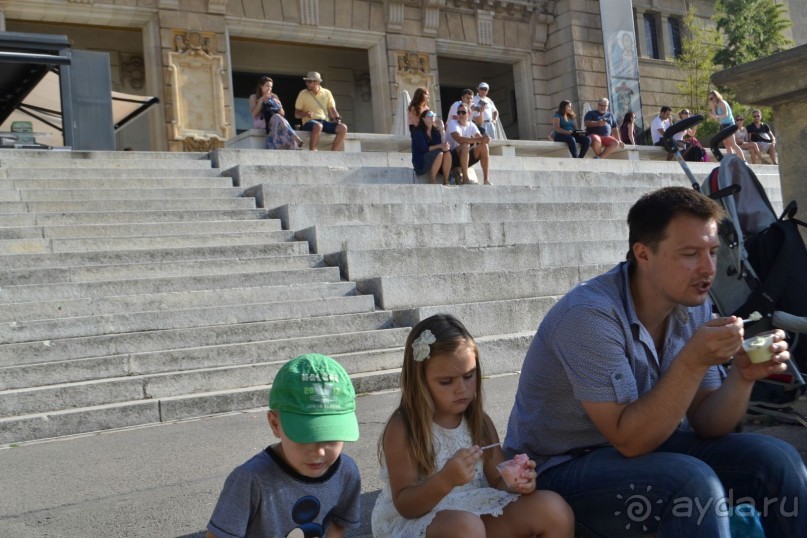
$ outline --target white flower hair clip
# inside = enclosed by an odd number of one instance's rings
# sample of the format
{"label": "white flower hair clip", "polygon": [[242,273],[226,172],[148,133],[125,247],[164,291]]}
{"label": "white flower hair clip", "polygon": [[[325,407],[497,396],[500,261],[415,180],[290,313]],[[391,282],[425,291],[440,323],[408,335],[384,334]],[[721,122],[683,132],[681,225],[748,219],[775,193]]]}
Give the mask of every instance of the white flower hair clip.
{"label": "white flower hair clip", "polygon": [[421,362],[429,358],[430,354],[430,345],[436,342],[436,338],[431,331],[427,329],[422,332],[418,338],[414,340],[412,344],[413,352],[414,361]]}

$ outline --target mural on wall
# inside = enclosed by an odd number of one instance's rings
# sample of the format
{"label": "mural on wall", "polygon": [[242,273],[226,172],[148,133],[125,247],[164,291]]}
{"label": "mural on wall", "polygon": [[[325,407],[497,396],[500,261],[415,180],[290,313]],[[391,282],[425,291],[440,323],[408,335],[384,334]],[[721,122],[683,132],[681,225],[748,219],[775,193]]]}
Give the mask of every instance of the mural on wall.
{"label": "mural on wall", "polygon": [[607,3],[607,10],[604,2],[600,2],[602,27],[609,98],[611,102],[611,109],[620,124],[628,111],[635,113],[637,133],[641,133],[644,129],[639,82],[638,57],[633,26],[633,13],[631,0],[612,0]]}
{"label": "mural on wall", "polygon": [[225,140],[232,135],[231,125],[226,120],[223,75],[225,69],[223,56],[210,53],[215,50],[215,33],[174,30],[174,38],[175,52],[169,53],[168,69],[170,73],[171,89],[174,106],[174,119],[171,123],[172,139],[182,140],[185,148],[199,148],[200,144],[210,146],[210,140],[220,139]]}

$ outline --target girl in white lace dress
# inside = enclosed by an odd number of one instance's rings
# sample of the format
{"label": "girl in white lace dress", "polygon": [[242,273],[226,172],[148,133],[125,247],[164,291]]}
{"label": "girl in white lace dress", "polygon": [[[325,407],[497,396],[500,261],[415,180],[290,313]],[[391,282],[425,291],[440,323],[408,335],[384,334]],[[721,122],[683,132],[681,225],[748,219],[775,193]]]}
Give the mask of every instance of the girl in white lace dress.
{"label": "girl in white lace dress", "polygon": [[508,489],[495,467],[504,460],[495,426],[482,408],[481,371],[476,343],[461,322],[449,315],[435,315],[420,322],[412,330],[407,339],[401,376],[401,403],[389,420],[379,444],[379,455],[384,485],[372,512],[373,536],[388,538],[456,536],[466,537],[507,536],[573,537],[574,519],[571,509],[561,497],[553,492],[535,490],[535,462],[529,461],[528,480],[512,490]]}

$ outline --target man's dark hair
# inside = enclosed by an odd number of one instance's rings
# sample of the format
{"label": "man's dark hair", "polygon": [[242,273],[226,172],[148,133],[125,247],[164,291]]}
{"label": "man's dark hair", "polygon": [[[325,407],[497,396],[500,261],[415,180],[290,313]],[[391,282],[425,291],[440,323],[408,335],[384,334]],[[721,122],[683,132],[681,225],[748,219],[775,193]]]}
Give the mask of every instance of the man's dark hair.
{"label": "man's dark hair", "polygon": [[461,95],[471,95],[473,96],[474,94],[473,90],[469,89],[464,89]]}
{"label": "man's dark hair", "polygon": [[672,110],[671,107],[667,106],[662,106],[660,110],[661,113],[669,112]]}
{"label": "man's dark hair", "polygon": [[626,258],[631,264],[635,263],[632,247],[636,243],[641,243],[647,245],[655,252],[658,245],[666,236],[666,229],[670,221],[679,214],[688,214],[706,221],[713,218],[718,223],[726,216],[724,211],[718,203],[704,195],[690,188],[677,186],[663,188],[643,195],[629,210],[627,221],[629,228],[629,248]]}

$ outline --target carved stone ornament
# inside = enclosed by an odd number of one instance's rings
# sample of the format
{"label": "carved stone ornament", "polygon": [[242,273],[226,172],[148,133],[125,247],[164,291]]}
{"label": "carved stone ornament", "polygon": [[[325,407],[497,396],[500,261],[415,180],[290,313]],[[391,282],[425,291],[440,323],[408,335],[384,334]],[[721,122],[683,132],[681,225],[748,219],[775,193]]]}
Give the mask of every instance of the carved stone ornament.
{"label": "carved stone ornament", "polygon": [[548,37],[548,28],[554,21],[554,16],[550,14],[536,11],[533,14],[530,21],[532,28],[533,43],[532,44],[533,48],[537,50],[545,50]]}
{"label": "carved stone ornament", "polygon": [[225,90],[224,83],[226,72],[222,55],[209,56],[202,51],[196,52],[191,49],[186,52],[170,52],[167,69],[170,82],[167,87],[172,94],[170,101],[173,105],[173,118],[169,118],[172,140],[183,140],[189,137],[209,138],[218,137],[226,140],[232,136],[232,125],[228,119],[225,103]]}
{"label": "carved stone ornament", "polygon": [[418,87],[429,88],[434,88],[434,78],[430,68],[429,54],[403,51],[396,51],[395,56],[397,66],[394,83],[399,91],[408,91],[411,98]]}
{"label": "carved stone ornament", "polygon": [[483,10],[477,10],[477,18],[478,40],[480,45],[493,45],[493,14],[491,11]]}
{"label": "carved stone ornament", "polygon": [[190,137],[186,137],[183,141],[183,151],[188,152],[209,152],[215,149],[224,148],[224,141],[216,137],[210,138],[201,138],[192,136]]}
{"label": "carved stone ornament", "polygon": [[385,8],[385,13],[388,31],[397,31],[402,29],[403,22],[404,20],[405,6],[404,0],[385,0],[384,4]]}
{"label": "carved stone ornament", "polygon": [[407,75],[405,74],[415,75],[428,74],[430,71],[429,55],[425,53],[420,53],[399,51],[396,52],[397,66],[397,71],[399,75]]}
{"label": "carved stone ornament", "polygon": [[176,52],[184,54],[209,56],[216,51],[216,35],[212,32],[205,32],[174,30],[174,42]]}
{"label": "carved stone ornament", "polygon": [[423,0],[423,30],[425,35],[436,35],[439,27],[439,20],[440,8],[445,6],[445,0]]}
{"label": "carved stone ornament", "polygon": [[319,26],[319,0],[300,0],[300,6],[301,24],[309,26]]}
{"label": "carved stone ornament", "polygon": [[131,88],[139,90],[144,87],[146,78],[144,60],[141,56],[131,56],[121,64],[124,82],[128,82],[128,84]]}

